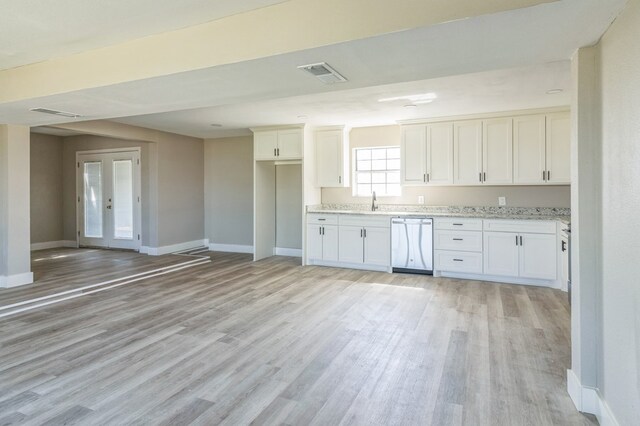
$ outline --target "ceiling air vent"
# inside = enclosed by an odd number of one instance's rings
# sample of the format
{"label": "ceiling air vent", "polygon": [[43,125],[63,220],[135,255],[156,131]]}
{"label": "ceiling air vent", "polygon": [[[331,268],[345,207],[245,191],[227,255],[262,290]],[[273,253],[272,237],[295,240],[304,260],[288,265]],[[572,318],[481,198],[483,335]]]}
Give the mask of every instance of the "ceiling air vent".
{"label": "ceiling air vent", "polygon": [[61,111],[44,108],[31,108],[30,111],[61,116],[72,118],[77,118],[82,116],[79,114]]}
{"label": "ceiling air vent", "polygon": [[309,73],[320,80],[326,84],[331,84],[341,82],[345,82],[348,80],[327,64],[323,62],[319,63],[312,64],[300,66],[297,67]]}

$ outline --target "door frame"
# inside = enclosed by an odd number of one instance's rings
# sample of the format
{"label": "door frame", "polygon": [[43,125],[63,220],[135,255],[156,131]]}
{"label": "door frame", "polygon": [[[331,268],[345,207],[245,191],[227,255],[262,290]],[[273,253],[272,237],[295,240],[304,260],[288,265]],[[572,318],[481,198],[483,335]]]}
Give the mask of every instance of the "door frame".
{"label": "door frame", "polygon": [[[142,232],[141,219],[142,213],[141,208],[142,204],[141,181],[142,156],[140,147],[128,147],[124,148],[90,150],[80,151],[76,151],[75,156],[76,167],[75,171],[76,189],[75,199],[76,209],[76,246],[80,248],[80,220],[81,200],[81,196],[84,192],[83,182],[79,177],[79,171],[80,157],[84,155],[106,154],[129,153],[137,154],[137,164],[134,164],[134,169],[133,173],[134,181],[134,193],[138,200],[134,208],[134,224],[138,231],[137,243],[135,243],[135,251],[139,251],[142,244],[143,230]],[[134,243],[136,240],[134,234]]]}

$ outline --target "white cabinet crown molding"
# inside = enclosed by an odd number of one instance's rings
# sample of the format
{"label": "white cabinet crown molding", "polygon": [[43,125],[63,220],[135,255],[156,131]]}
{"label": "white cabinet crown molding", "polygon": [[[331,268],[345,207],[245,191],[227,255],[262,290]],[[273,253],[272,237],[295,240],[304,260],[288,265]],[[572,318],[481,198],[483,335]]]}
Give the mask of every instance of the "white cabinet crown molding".
{"label": "white cabinet crown molding", "polygon": [[563,106],[544,108],[528,109],[522,110],[502,111],[483,113],[472,114],[452,116],[445,116],[426,118],[399,120],[395,122],[400,125],[427,124],[442,122],[455,121],[474,120],[521,116],[528,115],[547,114],[570,111],[570,106]]}

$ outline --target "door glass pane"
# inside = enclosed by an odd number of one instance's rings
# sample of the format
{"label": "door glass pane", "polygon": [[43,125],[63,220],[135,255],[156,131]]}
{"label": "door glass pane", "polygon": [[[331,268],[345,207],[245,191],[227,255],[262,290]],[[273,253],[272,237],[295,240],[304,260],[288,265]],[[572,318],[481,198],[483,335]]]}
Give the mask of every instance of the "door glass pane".
{"label": "door glass pane", "polygon": [[133,239],[133,178],[132,174],[133,168],[132,160],[113,160],[113,202],[114,224],[114,238],[121,239]]}
{"label": "door glass pane", "polygon": [[102,162],[84,162],[84,236],[91,238],[102,238],[103,234],[102,199]]}

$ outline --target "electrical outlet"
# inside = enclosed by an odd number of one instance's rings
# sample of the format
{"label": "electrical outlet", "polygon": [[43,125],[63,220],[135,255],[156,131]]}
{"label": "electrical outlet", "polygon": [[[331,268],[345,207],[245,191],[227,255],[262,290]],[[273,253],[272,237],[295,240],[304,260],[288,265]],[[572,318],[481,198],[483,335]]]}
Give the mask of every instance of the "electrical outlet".
{"label": "electrical outlet", "polygon": [[423,205],[425,201],[424,200],[424,196],[420,195],[419,197],[418,195],[418,204],[419,204]]}
{"label": "electrical outlet", "polygon": [[502,197],[498,197],[498,200],[499,206],[505,206],[506,204],[506,197],[500,196]]}

